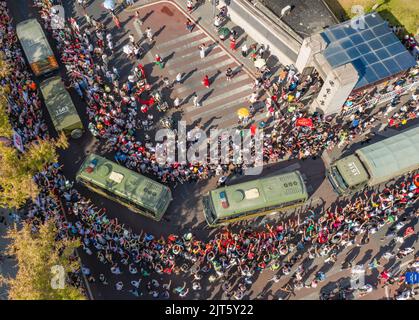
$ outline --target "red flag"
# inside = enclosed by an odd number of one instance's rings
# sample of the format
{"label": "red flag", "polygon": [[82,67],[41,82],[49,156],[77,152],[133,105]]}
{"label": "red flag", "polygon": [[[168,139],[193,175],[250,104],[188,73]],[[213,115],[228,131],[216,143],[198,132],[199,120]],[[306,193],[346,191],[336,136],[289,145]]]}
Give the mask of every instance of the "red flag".
{"label": "red flag", "polygon": [[312,119],[308,118],[298,118],[296,121],[296,126],[304,126],[313,127],[313,123]]}
{"label": "red flag", "polygon": [[251,136],[254,136],[256,132],[257,126],[254,124],[253,123],[250,127],[251,132]]}

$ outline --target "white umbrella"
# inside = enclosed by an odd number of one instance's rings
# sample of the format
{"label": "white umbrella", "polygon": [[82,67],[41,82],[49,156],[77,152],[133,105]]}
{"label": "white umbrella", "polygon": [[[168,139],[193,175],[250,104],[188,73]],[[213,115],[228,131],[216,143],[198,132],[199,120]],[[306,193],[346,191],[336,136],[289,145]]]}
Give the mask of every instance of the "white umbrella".
{"label": "white umbrella", "polygon": [[108,9],[109,10],[114,10],[116,6],[115,1],[116,0],[105,0],[103,4],[104,8]]}
{"label": "white umbrella", "polygon": [[260,69],[261,68],[265,66],[266,64],[266,60],[264,59],[257,59],[254,63],[255,67]]}

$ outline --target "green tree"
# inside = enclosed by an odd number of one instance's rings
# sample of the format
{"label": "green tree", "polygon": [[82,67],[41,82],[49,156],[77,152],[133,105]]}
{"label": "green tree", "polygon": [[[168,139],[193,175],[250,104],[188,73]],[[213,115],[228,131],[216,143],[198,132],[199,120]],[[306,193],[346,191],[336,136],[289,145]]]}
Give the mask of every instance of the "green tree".
{"label": "green tree", "polygon": [[8,146],[4,143],[0,143],[0,206],[15,208],[21,207],[29,199],[34,199],[38,193],[38,188],[33,180],[33,176],[44,169],[46,165],[58,161],[57,148],[66,148],[68,144],[66,137],[62,134],[58,139],[40,140],[27,145],[24,153],[20,153],[17,149],[12,146]]}
{"label": "green tree", "polygon": [[80,241],[67,239],[61,240],[57,240],[57,228],[54,220],[49,220],[40,225],[38,232],[33,232],[31,224],[24,222],[21,229],[14,228],[10,229],[6,237],[12,241],[6,250],[8,254],[15,256],[17,263],[18,270],[15,278],[5,278],[0,276],[0,282],[9,287],[9,299],[14,300],[82,300],[87,299],[78,288],[70,285],[66,280],[64,288],[60,289],[53,285],[54,281],[54,273],[52,272],[56,266],[62,266],[65,272],[65,278],[69,272],[80,269],[79,261],[73,258],[75,249],[80,246]]}
{"label": "green tree", "polygon": [[12,127],[9,121],[9,119],[7,111],[7,100],[6,98],[9,91],[9,87],[0,87],[0,137],[12,138]]}
{"label": "green tree", "polygon": [[[0,87],[0,137],[4,137],[9,138],[12,136],[12,128],[10,124],[7,111],[8,107],[7,101],[7,97],[11,89],[7,86]],[[11,69],[4,58],[4,54],[0,52],[0,79],[5,78],[11,74]]]}
{"label": "green tree", "polygon": [[[59,148],[64,149],[68,147],[68,142],[64,134],[57,139],[38,140],[25,146],[25,152],[21,153],[11,145],[10,140],[13,134],[13,130],[8,117],[8,105],[7,96],[10,90],[8,86],[0,87],[0,206],[5,207],[20,207],[29,199],[34,199],[38,193],[38,189],[33,180],[33,176],[38,172],[43,170],[45,166],[58,160],[57,149]],[[0,79],[8,76],[12,71],[9,66],[2,53],[0,53]]]}
{"label": "green tree", "polygon": [[7,62],[5,58],[3,53],[1,51],[0,54],[0,78],[4,78],[8,76],[12,71],[11,67],[10,66]]}

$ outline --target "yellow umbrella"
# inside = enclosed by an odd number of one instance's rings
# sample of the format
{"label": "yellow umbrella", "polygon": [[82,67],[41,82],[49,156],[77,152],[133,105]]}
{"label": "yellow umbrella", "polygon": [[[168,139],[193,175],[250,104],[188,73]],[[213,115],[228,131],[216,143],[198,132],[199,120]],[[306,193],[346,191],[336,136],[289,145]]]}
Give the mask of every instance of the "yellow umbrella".
{"label": "yellow umbrella", "polygon": [[244,108],[240,108],[237,112],[237,115],[240,117],[247,117],[251,114],[250,113],[248,109],[243,107]]}

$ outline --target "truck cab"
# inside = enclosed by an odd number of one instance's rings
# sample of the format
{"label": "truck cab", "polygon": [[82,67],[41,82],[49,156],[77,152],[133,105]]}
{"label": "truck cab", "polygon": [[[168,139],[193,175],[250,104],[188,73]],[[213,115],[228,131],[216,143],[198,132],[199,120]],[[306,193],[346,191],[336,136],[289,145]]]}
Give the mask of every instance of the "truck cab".
{"label": "truck cab", "polygon": [[36,19],[28,19],[17,24],[16,29],[17,35],[32,70],[37,77],[51,73],[59,68],[58,64],[51,48],[41,26]]}
{"label": "truck cab", "polygon": [[333,187],[334,191],[340,195],[344,195],[352,193],[361,190],[368,184],[369,176],[366,170],[363,165],[359,159],[356,155],[350,155],[350,156],[343,158],[332,163],[330,167],[327,171],[327,177]]}

